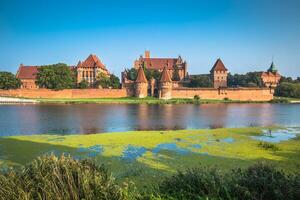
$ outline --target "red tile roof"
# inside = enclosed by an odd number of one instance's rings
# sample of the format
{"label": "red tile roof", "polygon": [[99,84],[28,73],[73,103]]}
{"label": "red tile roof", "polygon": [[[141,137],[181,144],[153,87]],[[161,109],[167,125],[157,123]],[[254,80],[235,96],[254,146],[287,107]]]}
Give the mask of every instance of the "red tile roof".
{"label": "red tile roof", "polygon": [[20,79],[36,79],[36,75],[38,71],[39,66],[26,66],[20,65],[20,66],[17,73],[16,77]]}
{"label": "red tile roof", "polygon": [[165,67],[170,70],[175,66],[178,59],[176,58],[143,58],[144,63],[145,62],[147,70],[148,69],[152,69],[161,70]]}
{"label": "red tile roof", "polygon": [[91,54],[85,61],[81,63],[81,62],[78,63],[78,67],[88,67],[95,68],[93,67],[99,68],[103,68],[101,69],[107,70],[105,66],[101,61],[96,55]]}
{"label": "red tile roof", "polygon": [[171,78],[167,69],[165,68],[167,67],[165,67],[162,72],[160,79],[161,82],[172,82]]}
{"label": "red tile roof", "polygon": [[137,74],[137,77],[135,82],[142,83],[147,83],[147,81],[144,71],[142,67],[139,67]]}
{"label": "red tile roof", "polygon": [[217,60],[214,65],[212,69],[211,68],[211,72],[216,71],[228,71],[224,64],[223,63],[220,58],[218,59]]}

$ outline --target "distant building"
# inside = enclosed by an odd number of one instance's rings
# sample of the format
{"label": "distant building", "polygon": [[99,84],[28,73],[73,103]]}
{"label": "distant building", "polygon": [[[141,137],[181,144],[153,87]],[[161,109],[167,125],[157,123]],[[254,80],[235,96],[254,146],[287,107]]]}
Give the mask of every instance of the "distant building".
{"label": "distant building", "polygon": [[177,72],[176,76],[178,76],[179,81],[183,80],[187,75],[187,63],[180,57],[182,56],[178,56],[178,58],[154,58],[150,57],[150,51],[145,51],[145,55],[144,58],[141,54],[140,58],[134,61],[134,68],[137,69],[141,66],[147,68],[145,69],[150,69],[157,70],[161,73],[165,67],[166,68],[171,76],[172,79],[176,78],[174,76]]}
{"label": "distant building", "polygon": [[[96,55],[91,54],[84,62],[79,61],[76,67],[74,66],[70,66],[70,69],[76,71],[77,80],[77,84],[84,80],[88,82],[91,87],[93,86],[98,75],[101,73],[108,76],[109,72],[106,68],[106,67]],[[21,64],[17,72],[16,77],[20,79],[22,83],[22,84],[21,88],[34,89],[38,88],[38,87],[35,82],[36,82],[36,78],[38,71],[38,69],[43,66],[25,66]]]}
{"label": "distant building", "polygon": [[38,87],[35,82],[36,80],[36,76],[38,71],[38,67],[40,66],[25,66],[22,64],[21,63],[17,72],[16,77],[20,79],[22,83],[21,88],[34,89],[38,88]]}
{"label": "distant building", "polygon": [[266,71],[268,72],[262,72],[261,77],[262,80],[264,84],[264,86],[272,88],[275,88],[278,84],[281,78],[281,75],[280,75],[275,67],[274,63],[272,61],[270,68]]}
{"label": "distant building", "polygon": [[227,83],[228,71],[224,64],[223,63],[219,57],[215,63],[210,72],[211,74],[212,79],[214,88],[227,87]]}
{"label": "distant building", "polygon": [[90,86],[93,86],[96,80],[97,76],[101,73],[108,76],[109,75],[109,71],[106,68],[106,67],[96,55],[91,54],[84,62],[79,61],[76,68],[77,74],[77,83],[79,83],[84,80],[88,82]]}

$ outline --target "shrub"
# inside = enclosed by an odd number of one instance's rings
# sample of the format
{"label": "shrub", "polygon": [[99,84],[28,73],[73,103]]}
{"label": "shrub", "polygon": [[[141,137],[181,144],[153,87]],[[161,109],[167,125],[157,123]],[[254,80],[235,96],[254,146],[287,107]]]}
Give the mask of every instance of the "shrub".
{"label": "shrub", "polygon": [[276,96],[289,97],[296,98],[300,98],[300,84],[298,83],[294,83],[282,82],[277,86],[275,90],[275,94]]}
{"label": "shrub", "polygon": [[230,99],[227,97],[224,98],[225,101],[229,101]]}
{"label": "shrub", "polygon": [[199,95],[195,95],[194,98],[194,100],[199,101],[200,99]]}
{"label": "shrub", "polygon": [[274,200],[285,199],[296,200],[300,195],[300,178],[299,174],[293,175],[289,175],[280,170],[278,170],[268,164],[262,163],[258,163],[245,169],[238,168],[230,171],[223,171],[219,169],[206,167],[202,167],[195,169],[190,169],[185,172],[179,172],[175,175],[162,181],[162,182],[159,186],[159,196],[171,199],[231,199],[254,200]]}
{"label": "shrub", "polygon": [[215,168],[204,167],[202,167],[193,169],[189,169],[185,172],[179,172],[175,175],[165,180],[160,184],[159,189],[161,196],[166,197],[171,197],[175,199],[197,199],[206,198],[221,197],[226,196],[227,191],[226,187],[226,183],[224,174],[222,171]]}
{"label": "shrub", "polygon": [[265,142],[261,142],[257,145],[260,147],[266,150],[278,151],[279,149],[277,145]]}
{"label": "shrub", "polygon": [[1,198],[8,199],[70,199],[74,200],[81,199],[101,199],[114,200],[125,199],[122,189],[117,185],[106,169],[101,166],[97,166],[92,162],[87,160],[77,161],[69,157],[63,156],[59,158],[52,155],[48,156],[39,157],[19,172],[12,172],[0,176],[0,194]]}

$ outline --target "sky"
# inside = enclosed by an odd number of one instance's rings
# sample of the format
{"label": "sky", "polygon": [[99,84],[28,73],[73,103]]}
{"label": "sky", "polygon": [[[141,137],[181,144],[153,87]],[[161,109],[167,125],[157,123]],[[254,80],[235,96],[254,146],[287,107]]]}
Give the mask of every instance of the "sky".
{"label": "sky", "polygon": [[25,65],[43,65],[61,62],[70,65],[76,65],[79,60],[84,61],[91,53],[96,54],[107,67],[109,71],[119,76],[124,69],[132,67],[134,61],[146,50],[151,50],[151,57],[181,57],[187,61],[189,74],[208,73],[217,58],[221,58],[225,65],[231,73],[245,73],[249,71],[263,71],[269,67],[273,59],[276,66],[282,75],[295,77],[300,76],[300,13],[300,0],[192,0],[153,0],[149,1],[133,0],[97,0],[48,0],[0,0],[0,71],[10,71],[15,73],[21,63]]}

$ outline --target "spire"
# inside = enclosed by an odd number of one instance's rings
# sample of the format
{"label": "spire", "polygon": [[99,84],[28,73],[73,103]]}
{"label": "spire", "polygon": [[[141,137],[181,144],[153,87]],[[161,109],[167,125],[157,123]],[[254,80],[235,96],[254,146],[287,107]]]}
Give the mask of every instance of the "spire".
{"label": "spire", "polygon": [[277,71],[277,70],[273,62],[273,60],[270,67],[268,70],[268,72],[276,73]]}
{"label": "spire", "polygon": [[161,75],[160,80],[160,82],[172,82],[172,81],[168,72],[165,66],[164,68]]}
{"label": "spire", "polygon": [[137,77],[135,82],[142,83],[147,83],[147,81],[144,71],[142,67],[139,67],[137,74]]}
{"label": "spire", "polygon": [[211,72],[216,71],[229,71],[227,69],[220,58],[218,58],[213,67],[211,70]]}

